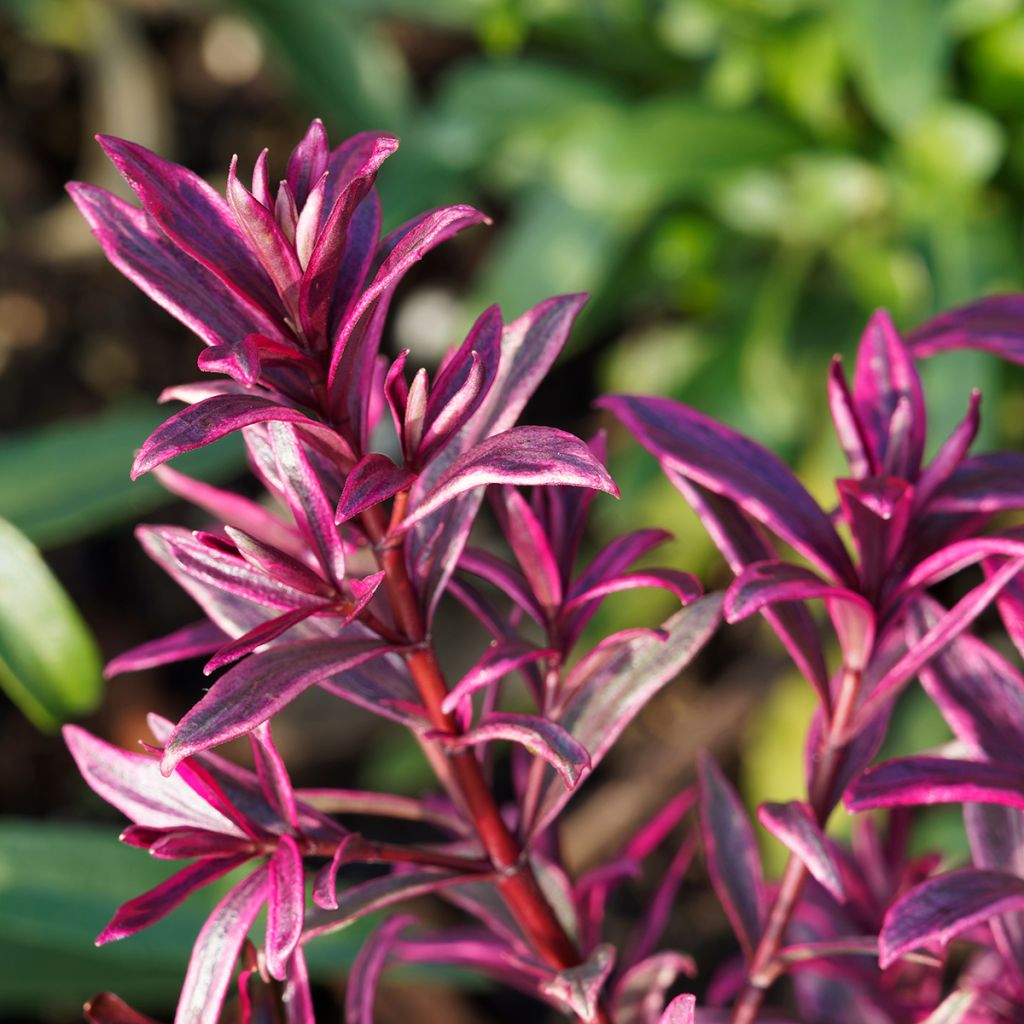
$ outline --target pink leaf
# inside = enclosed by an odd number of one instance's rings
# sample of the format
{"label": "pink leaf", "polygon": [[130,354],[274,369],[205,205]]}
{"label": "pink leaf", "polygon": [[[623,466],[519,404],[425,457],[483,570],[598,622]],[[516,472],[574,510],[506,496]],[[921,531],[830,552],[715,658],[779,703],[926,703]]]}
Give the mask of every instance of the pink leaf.
{"label": "pink leaf", "polygon": [[568,790],[574,788],[586,770],[590,769],[591,761],[586,749],[561,726],[546,719],[531,715],[506,712],[494,712],[476,727],[457,737],[448,738],[439,734],[433,737],[456,749],[501,740],[519,743],[532,753],[548,762],[558,772]]}
{"label": "pink leaf", "polygon": [[987,871],[965,868],[942,876],[928,879],[900,897],[888,910],[880,936],[880,966],[885,970],[903,954],[934,939],[944,947],[962,932],[997,915],[1024,908],[1024,879],[998,871]]}
{"label": "pink leaf", "polygon": [[351,451],[338,434],[325,425],[312,420],[298,411],[259,395],[225,394],[204,399],[180,411],[163,424],[146,440],[135,459],[131,473],[134,479],[175,456],[208,444],[234,431],[256,423],[274,421],[295,423],[337,452],[339,459],[354,463]]}
{"label": "pink leaf", "polygon": [[292,836],[284,835],[279,838],[277,847],[269,862],[269,885],[266,952],[268,973],[274,978],[281,981],[286,977],[288,960],[295,949],[301,934],[304,915],[304,877],[302,857]]}
{"label": "pink leaf", "polygon": [[708,870],[715,890],[729,918],[749,962],[760,938],[765,918],[765,899],[760,861],[752,829],[738,797],[709,754],[703,754],[699,763],[701,793],[700,812]]}
{"label": "pink leaf", "polygon": [[392,460],[382,454],[370,453],[362,458],[347,476],[335,516],[336,523],[344,523],[362,512],[391,497],[399,491],[410,487],[416,479],[416,474],[402,467],[396,466]]}
{"label": "pink leaf", "polygon": [[786,803],[764,803],[758,809],[758,817],[765,828],[802,861],[816,880],[840,903],[845,903],[846,897],[840,872],[833,857],[822,829],[809,806],[800,802],[793,801]]}
{"label": "pink leaf", "polygon": [[186,757],[246,733],[269,718],[310,686],[387,652],[390,648],[374,640],[356,639],[349,640],[301,641],[276,647],[259,656],[249,658],[218,679],[205,695],[179,722],[168,740],[161,765],[163,772],[169,774]]}
{"label": "pink leaf", "polygon": [[804,555],[826,575],[851,586],[857,580],[850,559],[829,520],[786,465],[777,456],[742,435],[677,402],[666,399],[629,396],[607,396],[597,403],[615,414],[663,466],[732,501]]}
{"label": "pink leaf", "polygon": [[618,490],[604,468],[594,457],[583,441],[562,431],[544,427],[517,427],[489,438],[456,459],[401,524],[401,529],[407,529],[464,492],[491,484],[579,486],[601,490],[617,496]]}
{"label": "pink leaf", "polygon": [[125,672],[135,672],[211,653],[223,645],[227,637],[221,629],[206,618],[199,622],[183,627],[160,639],[148,642],[131,649],[114,658],[105,666],[104,675],[108,679]]}
{"label": "pink leaf", "polygon": [[595,1021],[603,988],[613,968],[616,954],[615,947],[610,944],[602,944],[594,949],[585,962],[575,967],[565,969],[541,984],[541,991],[550,999],[578,1017],[585,1024]]}
{"label": "pink leaf", "polygon": [[387,960],[402,931],[416,923],[416,919],[410,915],[401,915],[387,921],[377,929],[363,945],[353,964],[346,989],[345,1016],[346,1024],[374,1024],[374,1006],[377,986]]}
{"label": "pink leaf", "polygon": [[175,1024],[217,1024],[242,944],[268,893],[268,869],[264,865],[234,887],[215,908],[197,938],[179,1000]]}
{"label": "pink leaf", "polygon": [[521,642],[510,642],[491,647],[477,662],[473,667],[451,690],[442,703],[442,710],[446,713],[450,713],[456,709],[464,698],[476,691],[499,681],[523,666],[550,655],[551,651],[538,649]]}
{"label": "pink leaf", "polygon": [[964,348],[978,349],[991,352],[1011,362],[1024,363],[1024,296],[1016,294],[989,296],[936,316],[913,330],[908,336],[908,344],[915,356],[924,357],[946,350]]}

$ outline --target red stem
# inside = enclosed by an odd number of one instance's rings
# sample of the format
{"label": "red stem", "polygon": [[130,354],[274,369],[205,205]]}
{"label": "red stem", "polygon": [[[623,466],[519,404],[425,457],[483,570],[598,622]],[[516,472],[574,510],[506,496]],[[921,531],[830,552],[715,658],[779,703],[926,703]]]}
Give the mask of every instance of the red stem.
{"label": "red stem", "polygon": [[[475,754],[465,749],[447,752],[451,775],[462,803],[497,874],[497,887],[507,906],[540,957],[559,971],[579,965],[583,961],[574,943],[558,919],[539,886],[533,870],[517,839],[508,828]],[[403,543],[388,536],[378,507],[364,514],[364,524],[379,550],[381,564],[386,573],[384,583],[396,625],[413,649],[403,654],[435,731],[457,737],[461,732],[453,715],[441,710],[448,688],[434,651],[429,641],[416,597],[406,570]],[[391,519],[392,529],[404,518],[409,492],[401,492],[395,498]],[[594,1019],[594,1024],[612,1024],[603,1006]]]}
{"label": "red stem", "polygon": [[[807,870],[803,862],[791,854],[770,908],[767,922],[749,967],[747,981],[734,1006],[731,1020],[732,1024],[755,1024],[768,989],[779,974],[774,961],[784,940],[785,934],[807,878]],[[815,764],[810,782],[810,804],[820,825],[824,828],[832,808],[832,789],[846,743],[842,740],[853,717],[862,677],[861,670],[843,669],[837,703],[834,708],[821,757]]]}

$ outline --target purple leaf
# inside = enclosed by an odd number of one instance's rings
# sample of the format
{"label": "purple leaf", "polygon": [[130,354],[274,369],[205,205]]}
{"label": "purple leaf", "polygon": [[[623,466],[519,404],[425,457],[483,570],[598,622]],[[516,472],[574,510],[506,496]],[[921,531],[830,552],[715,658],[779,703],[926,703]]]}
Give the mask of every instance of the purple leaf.
{"label": "purple leaf", "polygon": [[218,669],[234,662],[276,639],[321,610],[325,610],[331,606],[326,604],[320,608],[300,608],[275,617],[260,624],[242,636],[222,646],[206,663],[203,668],[204,675],[209,675]]}
{"label": "purple leaf", "polygon": [[185,168],[165,160],[136,144],[109,136],[97,136],[101,146],[139,198],[145,210],[178,247],[218,277],[227,287],[271,313],[280,307],[271,282],[243,239],[227,204],[206,182]]}
{"label": "purple leaf", "polygon": [[83,1008],[83,1013],[88,1024],[159,1024],[155,1020],[135,1010],[113,993],[105,992],[99,994],[86,1002]]}
{"label": "purple leaf", "polygon": [[311,594],[322,598],[336,598],[336,588],[301,561],[230,526],[225,526],[225,532],[238,549],[238,553],[246,562],[282,583],[306,594]]}
{"label": "purple leaf", "polygon": [[636,964],[622,974],[615,987],[612,1002],[612,1015],[617,1024],[657,1024],[661,1021],[672,1019],[661,1016],[666,995],[680,974],[691,976],[697,971],[693,959],[675,951],[663,951]]}
{"label": "purple leaf", "polygon": [[944,483],[937,489],[929,506],[929,511],[948,513],[992,513],[1009,509],[1014,510],[1024,507],[1024,452],[999,452],[975,456],[961,462]]}
{"label": "purple leaf", "polygon": [[[747,565],[758,561],[777,560],[776,553],[759,531],[733,503],[693,483],[680,473],[667,469],[665,474],[693,508],[735,574],[739,575]],[[830,707],[828,676],[818,629],[808,610],[801,605],[786,605],[765,609],[762,613],[801,671],[818,693],[824,707]]]}
{"label": "purple leaf", "polygon": [[403,820],[424,822],[459,835],[466,834],[466,823],[442,807],[435,807],[432,803],[389,793],[361,790],[324,788],[298,790],[296,794],[303,802],[325,813],[346,815],[351,814],[389,817]]}
{"label": "purple leaf", "polygon": [[846,901],[841,875],[830,850],[825,836],[810,807],[803,803],[794,801],[786,803],[764,803],[758,809],[758,817],[764,827],[803,862],[815,879],[841,904]]}
{"label": "purple leaf", "polygon": [[[964,821],[975,868],[1007,871],[1018,877],[1024,877],[1024,815],[1018,809],[992,804],[967,804],[964,808]],[[1007,963],[1013,965],[1019,978],[1024,978],[1024,913],[1005,914],[989,922],[997,946]]]}
{"label": "purple leaf", "polygon": [[87,221],[110,262],[137,286],[209,345],[224,345],[253,332],[280,338],[284,332],[278,321],[249,299],[228,287],[216,276],[178,248],[146,213],[124,202],[104,189],[81,183],[70,183],[66,188]]}
{"label": "purple leaf", "polygon": [[[497,375],[485,399],[451,444],[432,461],[413,489],[411,506],[415,508],[457,456],[481,440],[512,427],[517,421],[527,402],[563,347],[574,320],[586,298],[582,295],[559,296],[541,303],[503,328]],[[460,498],[455,506],[422,522],[415,528],[414,559],[409,571],[416,584],[429,623],[442,591],[461,554],[482,496],[481,492],[472,492]]]}
{"label": "purple leaf", "polygon": [[309,255],[301,285],[300,316],[304,331],[311,337],[323,337],[330,328],[328,316],[341,266],[344,260],[349,229],[356,211],[371,189],[379,167],[398,147],[398,140],[392,136],[364,136],[365,143],[354,156],[359,162],[342,191],[329,207],[322,224],[312,226],[314,232],[319,229],[315,245]]}
{"label": "purple leaf", "polygon": [[236,529],[264,544],[282,550],[297,561],[304,555],[305,546],[294,527],[288,525],[267,509],[253,500],[189,477],[167,466],[159,466],[153,472],[165,489],[209,513],[217,522]]}
{"label": "purple leaf", "polygon": [[351,451],[338,434],[325,425],[310,419],[298,411],[258,395],[226,394],[207,398],[178,412],[164,423],[146,440],[135,459],[131,472],[132,480],[176,456],[203,446],[246,426],[269,421],[290,422],[300,426],[337,453],[338,458],[350,463],[355,461]]}
{"label": "purple leaf", "polygon": [[594,949],[585,962],[575,967],[564,969],[550,979],[543,982],[540,987],[544,995],[576,1016],[584,1024],[591,1024],[596,1020],[602,989],[614,966],[616,951],[612,944],[602,944]]}
{"label": "purple leaf", "polygon": [[354,962],[348,979],[345,1000],[345,1024],[374,1024],[374,1006],[377,987],[386,962],[402,932],[417,922],[412,915],[400,915],[387,921],[372,933],[361,949]]}
{"label": "purple leaf", "polygon": [[730,622],[738,621],[779,602],[803,601],[815,598],[823,599],[839,638],[846,667],[859,670],[864,667],[873,647],[875,632],[875,615],[871,604],[858,592],[828,584],[810,570],[790,563],[771,561],[751,563],[743,570],[727,591],[724,606],[725,619]]}
{"label": "purple leaf", "polygon": [[386,455],[371,453],[362,458],[347,476],[335,516],[335,521],[340,524],[411,486],[416,481],[416,474],[402,467],[397,466]]}
{"label": "purple leaf", "polygon": [[837,437],[845,455],[853,478],[860,480],[876,473],[878,468],[874,461],[874,454],[867,439],[844,373],[840,356],[835,356],[830,366],[828,381],[829,404]]}
{"label": "purple leaf", "polygon": [[[666,637],[636,636],[619,645],[585,677],[577,680],[571,699],[559,715],[558,721],[590,752],[591,770],[596,767],[626,727],[650,700],[687,665],[710,638],[719,622],[721,596],[712,593],[674,614],[664,625]],[[555,818],[570,796],[554,777],[545,784],[530,834],[539,834]]]}
{"label": "purple leaf", "polygon": [[186,757],[244,734],[268,719],[310,686],[387,652],[389,648],[377,641],[365,639],[345,640],[301,641],[276,647],[258,656],[250,657],[218,679],[205,695],[180,721],[169,738],[161,765],[162,771],[168,775]]}
{"label": "purple leaf", "polygon": [[[921,683],[957,738],[975,751],[982,752],[992,759],[1003,758],[1007,750],[1016,750],[1024,746],[1024,675],[991,648],[970,635],[961,635],[920,671]],[[945,609],[930,599],[916,603],[911,613],[909,628],[913,645],[941,619]]]}
{"label": "purple leaf", "polygon": [[305,957],[301,946],[297,946],[288,963],[287,975],[281,994],[281,1000],[285,1013],[285,1024],[316,1024]]}
{"label": "purple leaf", "polygon": [[542,524],[521,493],[513,488],[502,488],[495,496],[495,507],[498,513],[502,531],[523,572],[535,601],[529,601],[544,611],[542,618],[551,619],[562,604],[562,579],[560,570]]}
{"label": "purple leaf", "polygon": [[990,578],[970,591],[949,611],[944,614],[897,663],[890,668],[874,688],[857,713],[851,731],[857,731],[900,691],[904,685],[932,659],[958,637],[990,603],[1003,587],[1024,568],[1024,558],[1017,558],[1009,561]]}
{"label": "purple leaf", "polygon": [[245,833],[197,795],[181,777],[176,775],[166,778],[161,775],[158,761],[151,755],[125,751],[99,740],[77,726],[67,725],[62,730],[64,739],[86,783],[103,799],[117,808],[136,824],[151,828],[166,829],[187,825],[240,838]]}
{"label": "purple leaf", "polygon": [[593,488],[618,496],[618,490],[605,469],[594,457],[584,442],[574,436],[553,428],[524,426],[490,437],[456,459],[400,525],[400,529],[407,529],[466,491],[492,484],[577,486]]}
{"label": "purple leaf", "polygon": [[97,946],[125,938],[160,920],[179,905],[196,890],[212,882],[238,867],[251,857],[249,853],[238,855],[200,860],[181,869],[153,889],[123,904],[117,911],[114,917],[95,940]]}
{"label": "purple leaf", "polygon": [[553,651],[535,648],[522,642],[510,642],[490,647],[473,667],[449,692],[442,703],[442,709],[446,714],[451,713],[459,706],[463,699],[480,689],[499,681],[525,665],[551,655]]}
{"label": "purple leaf", "polygon": [[462,875],[447,871],[429,871],[424,870],[390,874],[346,888],[337,898],[337,908],[312,914],[303,940],[344,929],[360,918],[403,901],[474,881],[480,882],[481,874]]}
{"label": "purple leaf", "polygon": [[425,429],[419,449],[419,459],[429,460],[462,426],[476,412],[492,385],[498,372],[501,354],[502,322],[498,306],[491,306],[479,317],[460,348],[444,361],[430,389],[425,412]]}
{"label": "purple leaf", "polygon": [[270,436],[285,497],[299,527],[310,542],[328,579],[340,587],[345,575],[344,548],[334,520],[334,510],[324,491],[323,486],[305,453],[295,428],[282,422],[270,422]]}
{"label": "purple leaf", "polygon": [[320,179],[327,168],[329,153],[327,134],[321,120],[317,117],[310,124],[304,136],[294,148],[288,159],[286,174],[286,180],[298,206],[303,206],[310,191]]}
{"label": "purple leaf", "polygon": [[299,831],[299,825],[295,797],[290,779],[282,758],[273,741],[270,724],[266,722],[254,729],[249,736],[255,766],[260,788],[268,803],[277,813],[282,821],[294,830]]}
{"label": "purple leaf", "polygon": [[269,884],[267,867],[263,866],[234,887],[215,908],[200,932],[194,947],[179,1001],[174,1024],[217,1024],[227,989],[233,975],[239,952],[250,927],[267,897]]}
{"label": "purple leaf", "polygon": [[694,1024],[695,1016],[696,999],[693,995],[684,994],[674,998],[658,1021],[658,1024]]}
{"label": "purple leaf", "polygon": [[930,941],[937,941],[944,947],[962,932],[999,914],[1024,909],[1024,879],[998,871],[988,871],[966,868],[937,877],[928,879],[900,897],[888,910],[879,938],[880,952],[879,963],[883,970],[894,963],[903,954]]}
{"label": "purple leaf", "polygon": [[605,579],[592,587],[574,596],[564,607],[567,611],[614,593],[645,587],[650,587],[668,590],[684,605],[703,595],[703,590],[698,580],[690,573],[669,569],[644,569]]}
{"label": "purple leaf", "polygon": [[846,803],[850,810],[857,812],[880,807],[885,807],[974,802],[993,803],[1024,809],[1024,772],[1012,766],[975,761],[968,761],[926,756],[917,756],[892,760],[869,770],[856,781],[847,796]]}
{"label": "purple leaf", "polygon": [[907,593],[919,587],[931,586],[990,556],[1006,556],[1020,561],[1024,556],[1024,539],[1013,536],[982,536],[952,543],[919,562],[907,575],[900,588]]}
{"label": "purple leaf", "polygon": [[273,212],[261,204],[239,181],[236,174],[237,156],[231,160],[227,184],[227,200],[236,222],[252,251],[260,261],[290,313],[294,316],[298,289],[302,274],[294,246],[285,235]]}
{"label": "purple leaf", "polygon": [[906,480],[916,480],[923,456],[925,437],[925,409],[920,380],[911,356],[887,313],[881,309],[871,317],[859,344],[854,377],[854,402],[878,472]]}
{"label": "purple leaf", "polygon": [[537,716],[507,712],[496,712],[491,714],[476,727],[459,736],[449,738],[441,734],[434,734],[434,738],[455,749],[487,743],[497,740],[506,740],[521,744],[531,753],[544,759],[559,773],[567,789],[574,789],[584,773],[591,768],[591,760],[587,750],[562,727],[556,723]]}
{"label": "purple leaf", "polygon": [[957,426],[929,464],[923,470],[914,488],[914,507],[916,511],[928,504],[936,490],[943,486],[950,477],[961,465],[978,431],[980,424],[980,392],[975,388],[971,393],[967,415]]}
{"label": "purple leaf", "polygon": [[987,297],[938,315],[910,332],[907,339],[909,347],[916,357],[927,357],[944,350],[970,348],[988,351],[1012,362],[1024,363],[1024,296],[1017,294],[1006,294]]}
{"label": "purple leaf", "polygon": [[304,874],[302,857],[292,836],[284,835],[279,838],[277,847],[269,862],[269,885],[266,946],[267,968],[271,976],[280,981],[287,975],[287,962],[297,945],[302,931],[304,912]]}
{"label": "purple leaf", "polygon": [[760,938],[765,917],[765,900],[760,860],[752,828],[738,797],[710,755],[704,753],[699,763],[701,793],[700,812],[708,871],[715,890],[729,918],[749,963]]}
{"label": "purple leaf", "polygon": [[222,646],[227,638],[221,629],[206,618],[198,622],[181,628],[162,638],[134,647],[111,660],[104,669],[104,676],[109,679],[123,673],[139,671],[208,654]]}
{"label": "purple leaf", "polygon": [[796,549],[830,577],[852,586],[857,580],[847,552],[828,519],[786,465],[775,454],[734,431],[685,406],[668,399],[620,395],[601,398],[597,404],[615,414],[663,466],[732,501]]}

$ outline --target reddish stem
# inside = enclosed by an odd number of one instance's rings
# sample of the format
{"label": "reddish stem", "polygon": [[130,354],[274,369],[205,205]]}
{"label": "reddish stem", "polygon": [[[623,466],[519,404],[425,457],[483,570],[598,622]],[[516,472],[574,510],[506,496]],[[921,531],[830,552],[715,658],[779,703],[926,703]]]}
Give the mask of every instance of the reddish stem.
{"label": "reddish stem", "polygon": [[[540,957],[557,971],[580,965],[582,958],[542,891],[527,857],[505,822],[476,756],[466,749],[447,752],[448,763],[462,803],[497,874],[497,887],[507,906]],[[453,737],[461,734],[454,716],[441,710],[448,688],[425,627],[405,563],[403,542],[388,534],[378,508],[364,514],[364,524],[378,547],[381,564],[386,573],[384,583],[396,625],[413,649],[403,654],[435,731]],[[408,500],[408,491],[397,494],[392,508],[391,531],[404,518]],[[602,1006],[593,1024],[612,1024],[607,1012]]]}
{"label": "reddish stem", "polygon": [[[755,1024],[769,987],[779,975],[774,961],[784,940],[785,934],[807,878],[807,870],[803,862],[791,854],[769,911],[768,919],[750,964],[747,981],[734,1006],[731,1019],[732,1024]],[[843,739],[854,713],[862,676],[861,670],[844,669],[837,699],[830,722],[821,757],[815,764],[810,782],[810,803],[819,824],[824,828],[832,808],[832,791],[846,744]]]}

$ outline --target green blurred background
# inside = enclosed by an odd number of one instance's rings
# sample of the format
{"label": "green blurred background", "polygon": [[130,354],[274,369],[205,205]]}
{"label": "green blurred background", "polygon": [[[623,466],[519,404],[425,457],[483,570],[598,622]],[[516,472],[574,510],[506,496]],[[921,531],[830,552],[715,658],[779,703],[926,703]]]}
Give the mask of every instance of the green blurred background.
{"label": "green blurred background", "polygon": [[[0,516],[28,537],[81,611],[77,617],[31,546],[7,526],[0,530],[0,681],[13,701],[0,714],[0,1017],[69,1020],[94,987],[117,988],[165,1015],[193,917],[137,947],[94,954],[89,943],[116,901],[136,892],[153,870],[129,850],[105,874],[97,848],[117,827],[84,824],[107,814],[72,774],[53,726],[95,708],[90,725],[129,746],[141,735],[145,710],[181,713],[198,692],[195,666],[99,684],[99,660],[190,620],[189,604],[135,549],[130,526],[141,517],[191,521],[149,481],[128,485],[130,454],[162,415],[152,401],[163,385],[195,378],[198,342],[110,269],[61,189],[69,177],[124,190],[91,139],[98,130],[132,138],[199,171],[220,187],[232,152],[248,164],[266,144],[278,169],[311,116],[322,116],[334,141],[367,127],[397,132],[403,145],[379,177],[387,226],[443,202],[474,202],[495,219],[430,256],[399,292],[389,343],[433,362],[484,306],[497,301],[509,319],[550,294],[583,290],[593,293],[564,359],[529,411],[531,419],[587,433],[598,427],[589,404],[603,390],[643,391],[682,398],[783,453],[825,502],[840,466],[824,406],[824,374],[833,352],[851,354],[868,313],[885,305],[903,327],[985,292],[1020,289],[1024,176],[1024,1],[1012,0],[519,0],[0,0]],[[687,779],[697,747],[749,748],[743,771],[748,798],[793,796],[799,788],[799,742],[810,705],[800,685],[769,686],[781,662],[760,633],[735,631],[715,657],[716,687],[689,681],[623,747],[618,805],[581,805],[568,844],[581,865],[610,843],[608,806],[635,806],[642,777],[663,795]],[[340,763],[366,784],[415,789],[423,777],[413,751],[360,718],[344,732],[345,754],[313,706],[287,722],[282,741],[303,782]],[[613,468],[626,500],[599,505],[597,536],[648,523],[676,530],[678,540],[661,560],[723,579],[705,537],[650,462],[616,434]],[[1024,376],[981,354],[961,354],[925,366],[933,446],[962,414],[972,385],[986,393],[982,447],[1024,439]],[[939,742],[944,734],[913,696],[897,722],[896,748]],[[228,443],[193,458],[189,470],[220,481],[240,476],[241,449]],[[441,1002],[394,1012],[423,1020],[480,1020],[480,1003]],[[656,597],[609,611],[637,622],[666,610]],[[720,921],[681,931],[689,945],[720,942]],[[928,828],[956,850],[957,822],[934,818]]]}

